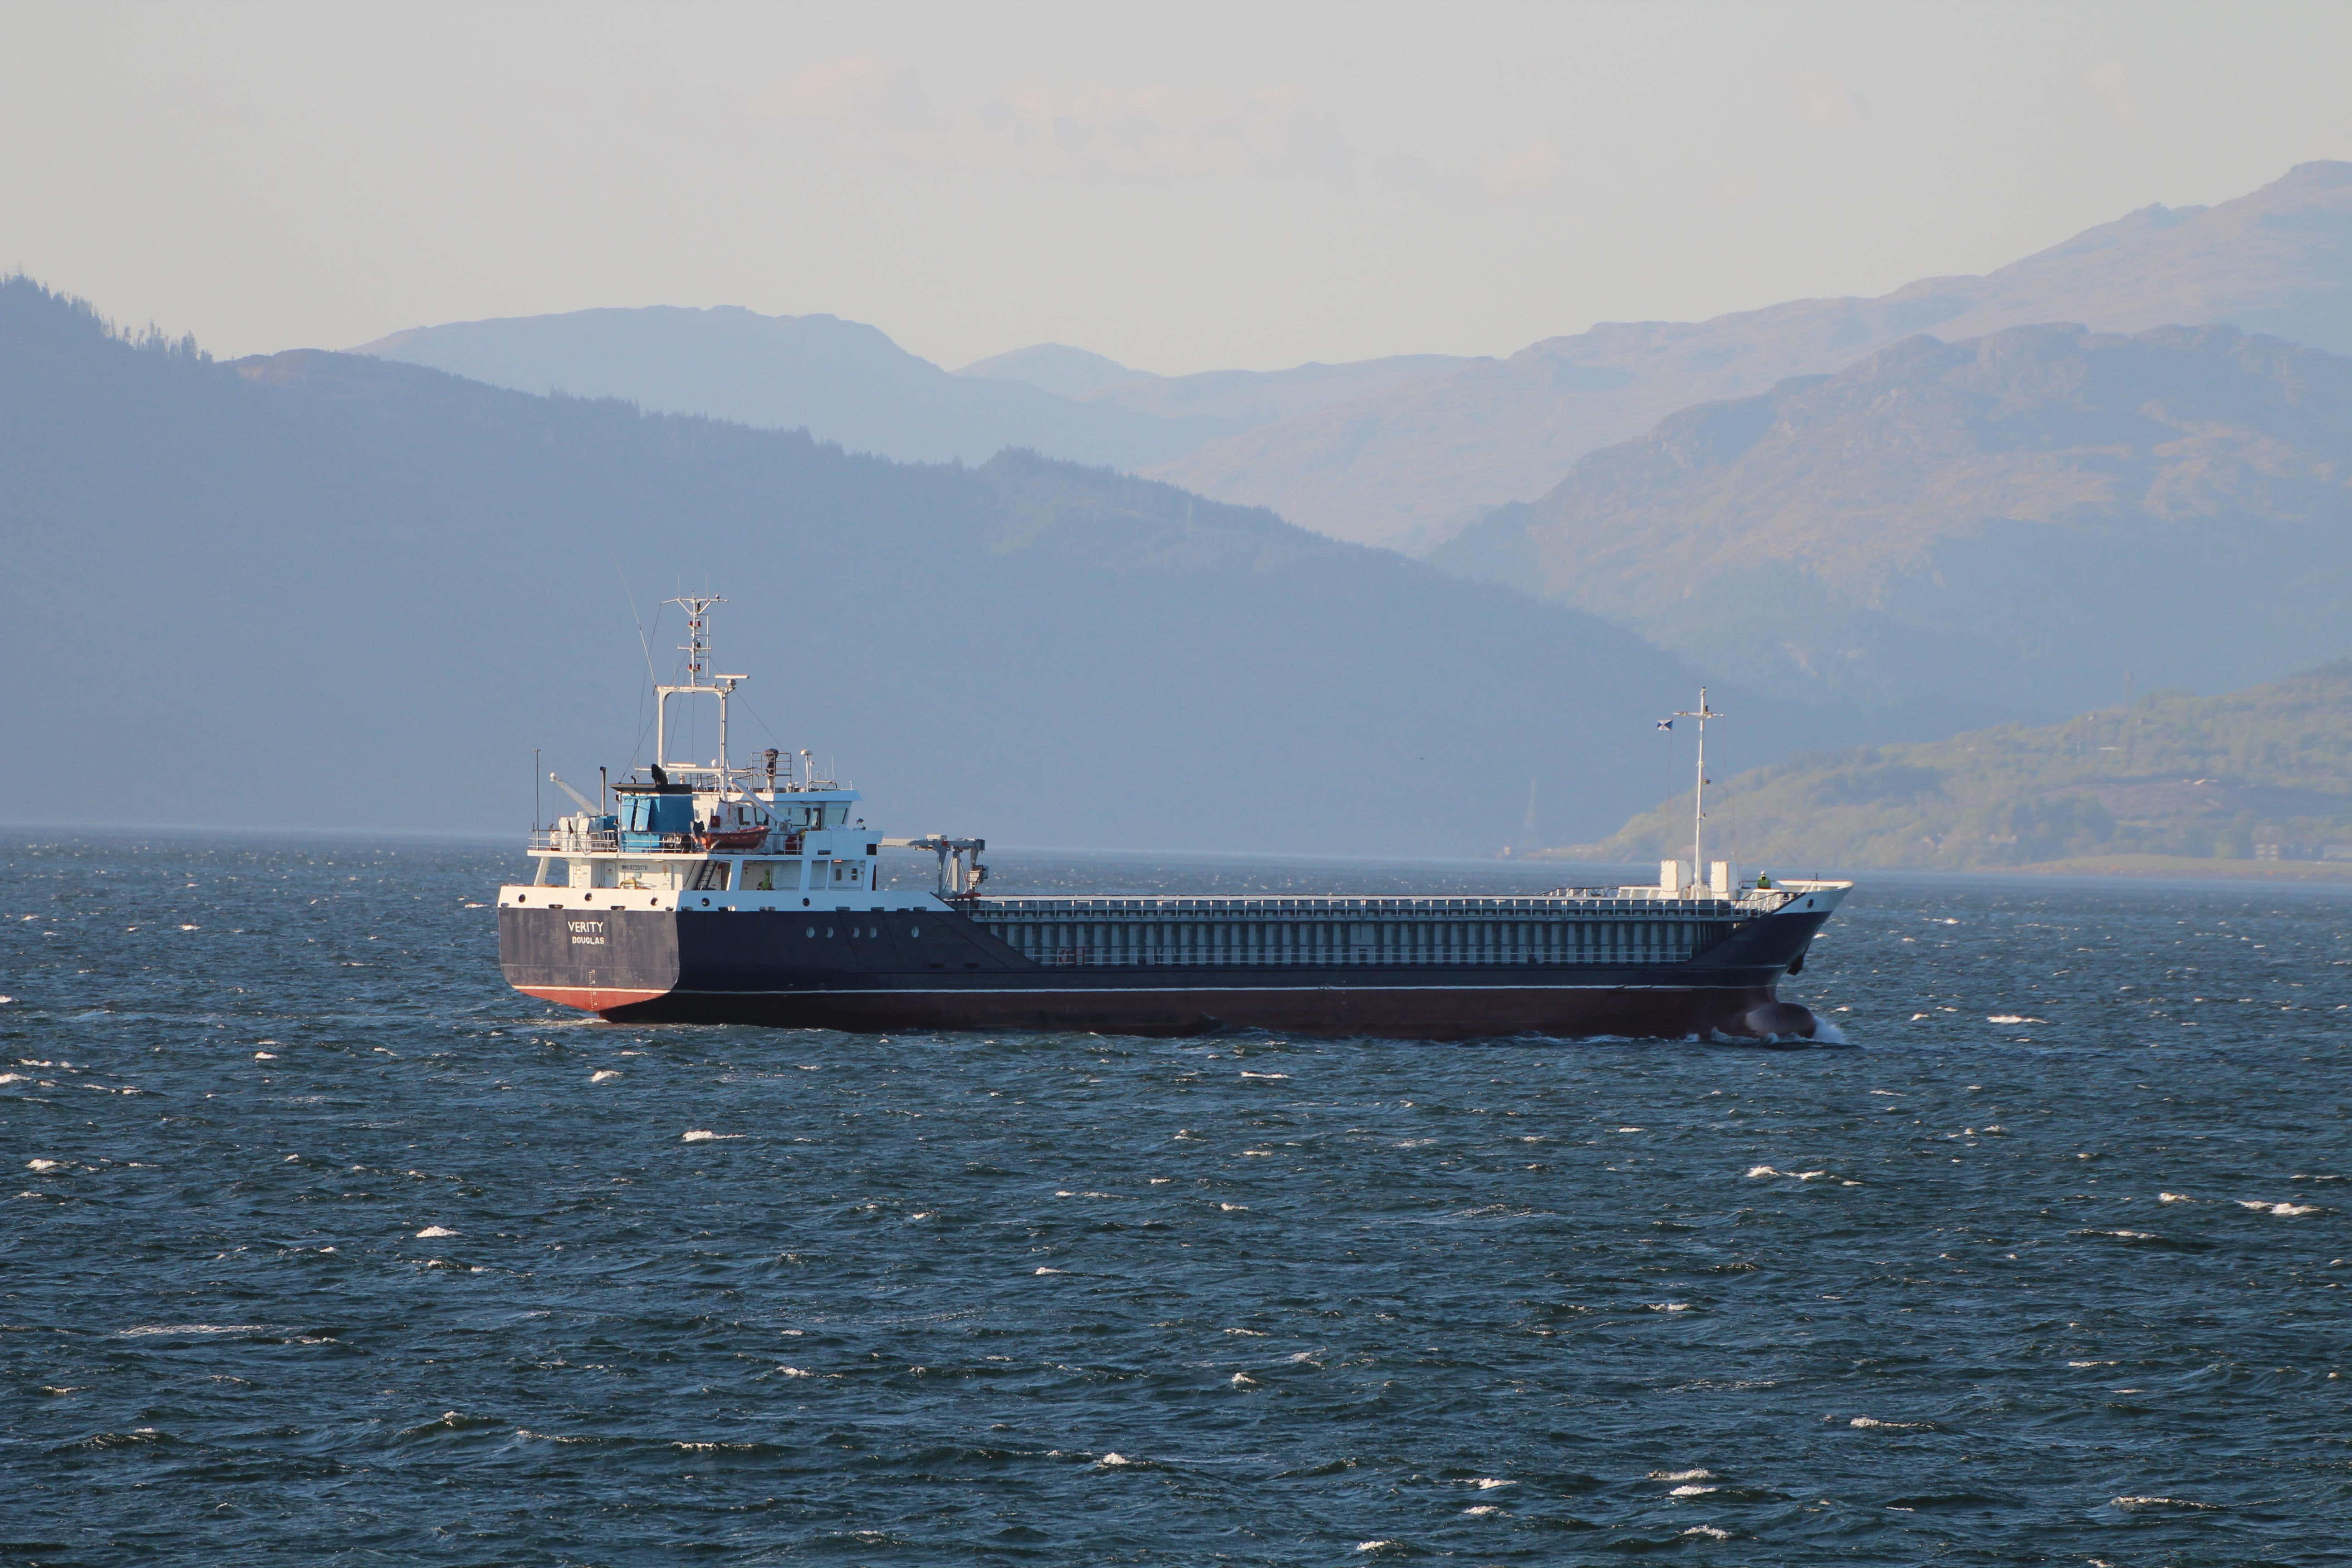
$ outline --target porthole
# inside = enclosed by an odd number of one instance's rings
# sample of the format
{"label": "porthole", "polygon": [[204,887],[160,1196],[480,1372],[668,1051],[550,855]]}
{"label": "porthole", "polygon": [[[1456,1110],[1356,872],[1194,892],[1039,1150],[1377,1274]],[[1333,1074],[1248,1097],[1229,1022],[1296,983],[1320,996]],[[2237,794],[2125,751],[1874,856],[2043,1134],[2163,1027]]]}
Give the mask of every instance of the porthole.
{"label": "porthole", "polygon": [[711,901],[709,898],[705,898],[699,900],[701,907],[706,908],[709,907]]}
{"label": "porthole", "polygon": [[807,928],[804,933],[806,937],[814,939],[816,934],[815,927],[812,926]]}
{"label": "porthole", "polygon": [[919,927],[910,927],[908,933],[911,938],[919,938],[920,933]]}

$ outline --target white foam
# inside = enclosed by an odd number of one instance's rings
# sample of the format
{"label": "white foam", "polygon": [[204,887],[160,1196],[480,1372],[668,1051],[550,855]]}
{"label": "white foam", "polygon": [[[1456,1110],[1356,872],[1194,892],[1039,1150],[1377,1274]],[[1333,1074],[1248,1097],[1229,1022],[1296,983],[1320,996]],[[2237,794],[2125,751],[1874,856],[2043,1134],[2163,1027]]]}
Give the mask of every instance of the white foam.
{"label": "white foam", "polygon": [[1691,1483],[1687,1483],[1673,1488],[1667,1495],[1674,1497],[1691,1497],[1709,1494],[1717,1490],[1717,1487]]}
{"label": "white foam", "polygon": [[735,1141],[746,1136],[738,1134],[720,1134],[706,1130],[689,1130],[682,1134],[682,1141],[692,1142],[714,1141]]}
{"label": "white foam", "polygon": [[1649,1310],[1671,1313],[1690,1310],[1688,1303],[1675,1302],[1649,1304]]}
{"label": "white foam", "polygon": [[1698,1525],[1688,1528],[1682,1532],[1685,1536],[1700,1536],[1717,1540],[1728,1540],[1732,1532],[1723,1528],[1706,1525]]}
{"label": "white foam", "polygon": [[160,1335],[215,1334],[240,1333],[263,1331],[264,1326],[256,1324],[237,1325],[184,1324],[181,1325],[147,1325],[119,1331],[119,1337],[138,1337]]}
{"label": "white foam", "polygon": [[1789,1173],[1800,1181],[1810,1181],[1826,1176],[1828,1173],[1822,1169],[1814,1171]]}
{"label": "white foam", "polygon": [[616,1081],[623,1077],[622,1072],[616,1069],[598,1069],[591,1073],[591,1084]]}
{"label": "white foam", "polygon": [[1848,1425],[1853,1428],[1892,1430],[1927,1430],[1935,1428],[1932,1422],[1909,1422],[1889,1421],[1868,1416],[1857,1416],[1850,1419]]}
{"label": "white foam", "polygon": [[459,1233],[453,1230],[435,1224],[426,1227],[415,1234],[416,1238],[446,1238],[457,1237]]}
{"label": "white foam", "polygon": [[1614,1130],[1620,1133],[1634,1133],[1645,1131],[1642,1126],[1620,1126]]}
{"label": "white foam", "polygon": [[1750,1167],[1745,1173],[1747,1178],[1750,1179],[1777,1176],[1781,1173],[1775,1168],[1768,1164],[1760,1164]]}
{"label": "white foam", "polygon": [[1402,1543],[1390,1540],[1372,1540],[1360,1542],[1355,1549],[1358,1552],[1399,1548]]}
{"label": "white foam", "polygon": [[1033,1276],[1061,1275],[1066,1271],[1042,1266],[1033,1270]]}
{"label": "white foam", "polygon": [[1271,1080],[1286,1080],[1291,1076],[1286,1073],[1263,1073],[1243,1069],[1240,1074],[1240,1078]]}
{"label": "white foam", "polygon": [[2168,1204],[2195,1201],[2185,1194],[2168,1192],[2161,1192],[2158,1194],[2159,1202]]}
{"label": "white foam", "polygon": [[2155,1233],[2126,1229],[2113,1230],[2095,1233],[2110,1236],[2119,1239],[2137,1240],[2153,1240],[2161,1238]]}
{"label": "white foam", "polygon": [[2166,1508],[2201,1511],[2219,1511],[2219,1506],[2162,1496],[2125,1496],[2112,1499],[2112,1506],[2128,1510],[2148,1508]]}
{"label": "white foam", "polygon": [[1258,1386],[1257,1382],[1245,1373],[1235,1373],[1230,1381],[1232,1386],[1245,1388]]}
{"label": "white foam", "polygon": [[2117,1362],[2111,1360],[2106,1361],[2090,1360],[2071,1360],[2066,1363],[2073,1368],[2089,1368],[2116,1365]]}
{"label": "white foam", "polygon": [[37,1157],[26,1162],[26,1168],[38,1172],[48,1172],[64,1168],[64,1162]]}
{"label": "white foam", "polygon": [[1470,1517],[1490,1517],[1502,1514],[1504,1510],[1497,1505],[1475,1505],[1463,1510],[1465,1515]]}
{"label": "white foam", "polygon": [[2031,1024],[2043,1024],[2048,1020],[2038,1017],[2011,1014],[1988,1016],[1987,1022],[2006,1025]]}
{"label": "white foam", "polygon": [[784,1375],[791,1377],[809,1377],[816,1375],[814,1372],[787,1365],[780,1365],[777,1370]]}
{"label": "white foam", "polygon": [[1479,1478],[1472,1480],[1469,1484],[1480,1490],[1488,1490],[1509,1487],[1517,1483],[1506,1479],[1488,1478]]}
{"label": "white foam", "polygon": [[1097,1462],[1097,1466],[1103,1468],[1115,1468],[1131,1465],[1135,1462],[1114,1451],[1103,1455]]}
{"label": "white foam", "polygon": [[1654,1471],[1649,1473],[1648,1479],[1655,1480],[1666,1480],[1680,1481],[1719,1479],[1712,1471],[1705,1468],[1695,1468],[1678,1471]]}
{"label": "white foam", "polygon": [[1835,1023],[1826,1019],[1817,1019],[1815,1030],[1812,1039],[1818,1044],[1843,1045],[1850,1043],[1847,1036]]}
{"label": "white foam", "polygon": [[13,1073],[0,1073],[0,1084],[17,1082],[29,1081],[28,1075],[20,1074]]}
{"label": "white foam", "polygon": [[266,1061],[278,1059],[274,1053],[257,1050],[254,1054],[254,1059]]}
{"label": "white foam", "polygon": [[2238,1200],[2242,1207],[2257,1212],[2266,1212],[2274,1215],[2288,1216],[2306,1215],[2318,1212],[2316,1205],[2301,1205],[2286,1203],[2279,1203],[2263,1200]]}
{"label": "white foam", "polygon": [[1228,1212],[1247,1212],[1248,1205],[1221,1202],[1219,1206],[1222,1211]]}

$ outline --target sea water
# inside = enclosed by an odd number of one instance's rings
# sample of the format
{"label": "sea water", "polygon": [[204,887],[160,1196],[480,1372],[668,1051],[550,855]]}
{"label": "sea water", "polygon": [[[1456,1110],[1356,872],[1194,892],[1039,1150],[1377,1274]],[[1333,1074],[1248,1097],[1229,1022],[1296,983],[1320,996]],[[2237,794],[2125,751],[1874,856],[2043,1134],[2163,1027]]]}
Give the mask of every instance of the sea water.
{"label": "sea water", "polygon": [[[0,1556],[12,1563],[1358,1563],[1430,1556],[1479,1563],[2315,1563],[2340,1561],[2352,1510],[2352,1175],[2344,1114],[2352,1016],[2352,900],[2271,887],[1869,878],[1783,990],[1836,1025],[1844,1043],[1790,1051],[1685,1043],[837,1034],[587,1024],[509,991],[497,973],[492,890],[520,862],[491,847],[17,835],[0,859]],[[1050,890],[1517,891],[1558,880],[1552,868],[1002,855],[998,886]]]}

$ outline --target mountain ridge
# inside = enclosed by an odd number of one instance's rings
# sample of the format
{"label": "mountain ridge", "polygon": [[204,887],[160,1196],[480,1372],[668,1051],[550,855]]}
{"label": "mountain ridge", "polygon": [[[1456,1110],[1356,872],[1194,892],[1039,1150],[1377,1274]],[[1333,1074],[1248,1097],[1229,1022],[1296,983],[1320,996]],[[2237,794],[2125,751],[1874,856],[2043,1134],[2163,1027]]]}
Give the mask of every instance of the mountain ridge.
{"label": "mountain ridge", "polygon": [[[630,758],[646,675],[624,588],[646,613],[682,578],[728,594],[716,644],[728,668],[750,670],[739,742],[814,748],[872,791],[874,811],[911,831],[981,832],[1001,842],[1423,857],[1485,853],[1519,824],[1528,777],[1543,778],[1553,820],[1598,831],[1668,786],[1672,765],[1636,743],[1692,678],[1673,658],[1605,623],[1147,480],[1009,452],[979,468],[898,464],[809,437],[591,398],[520,394],[401,362],[308,350],[216,365],[192,346],[123,342],[89,311],[22,279],[0,284],[1,647],[13,671],[0,710],[22,766],[11,805],[39,820],[161,820],[332,832],[339,825],[468,831],[520,825],[532,752],[570,777]],[[1791,734],[1820,716],[1779,710]]]}
{"label": "mountain ridge", "polygon": [[767,316],[739,307],[653,306],[478,321],[409,329],[360,346],[352,353],[426,366],[515,391],[619,397],[653,410],[728,419],[776,429],[806,428],[814,437],[903,461],[981,463],[1005,447],[1030,447],[1066,460],[1132,470],[1150,467],[1239,425],[1210,416],[1167,416],[1066,397],[1015,381],[954,374],[902,349],[878,328],[829,315]]}
{"label": "mountain ridge", "polygon": [[2340,606],[2352,593],[2352,359],[2225,327],[2163,328],[2131,335],[2032,325],[1957,343],[1915,335],[1831,375],[1790,378],[1770,393],[1682,410],[1636,439],[1588,455],[1544,498],[1499,510],[1435,553],[1434,563],[1593,610],[1713,668],[1783,696],[1987,700],[2017,713],[2079,710],[2122,689],[2126,679],[2205,690],[2248,685],[2348,651]]}
{"label": "mountain ridge", "polygon": [[2102,331],[2136,331],[2164,325],[2232,324],[2336,352],[2352,352],[2352,163],[2304,163],[2253,193],[2204,208],[2143,208],[1983,275],[1920,279],[1877,298],[1803,299],[1694,322],[1606,322],[1376,397],[1223,436],[1151,470],[1158,477],[1239,503],[1260,504],[1333,536],[1422,552],[1434,548],[1496,505],[1533,500],[1553,487],[1584,454],[1634,437],[1680,408],[1762,393],[1790,376],[1834,373],[1903,337],[1931,330],[1947,338],[1973,338],[2012,326],[2074,321]]}

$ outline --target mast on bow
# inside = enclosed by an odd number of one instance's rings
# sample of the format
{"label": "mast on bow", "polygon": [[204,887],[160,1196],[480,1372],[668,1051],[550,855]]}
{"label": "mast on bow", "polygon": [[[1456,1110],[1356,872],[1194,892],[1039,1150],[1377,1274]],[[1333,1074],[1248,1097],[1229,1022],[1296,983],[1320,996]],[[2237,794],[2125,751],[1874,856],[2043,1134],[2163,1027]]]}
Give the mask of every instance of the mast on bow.
{"label": "mast on bow", "polygon": [[1673,717],[1692,719],[1697,721],[1697,753],[1695,796],[1694,843],[1692,879],[1694,886],[1704,885],[1708,876],[1702,852],[1705,818],[1704,793],[1707,781],[1705,761],[1705,733],[1707,720],[1727,717],[1723,712],[1710,710],[1706,699],[1706,688],[1701,687],[1699,694],[1699,708],[1692,711],[1678,710]]}

